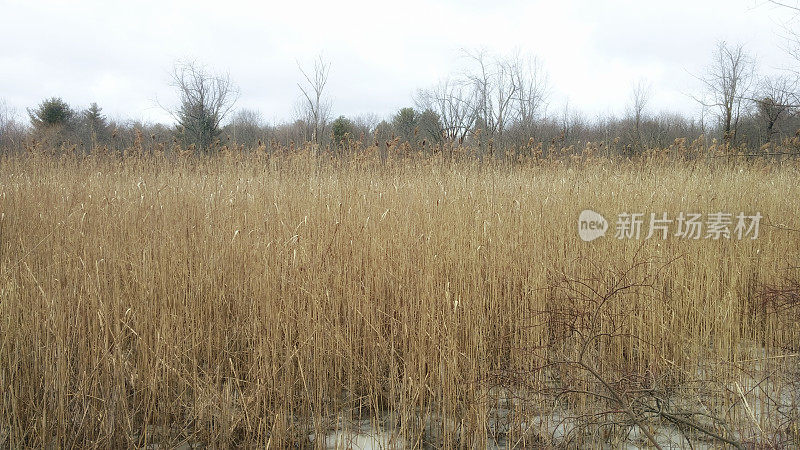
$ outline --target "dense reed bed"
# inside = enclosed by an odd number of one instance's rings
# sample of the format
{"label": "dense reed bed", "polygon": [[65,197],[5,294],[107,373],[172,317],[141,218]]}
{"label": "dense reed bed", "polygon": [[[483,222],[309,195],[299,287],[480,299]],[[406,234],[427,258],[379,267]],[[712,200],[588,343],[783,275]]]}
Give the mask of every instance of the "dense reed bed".
{"label": "dense reed bed", "polygon": [[[341,436],[367,422],[388,447],[585,446],[626,442],[663,446],[677,432],[680,442],[798,444],[798,309],[789,289],[798,275],[800,240],[800,164],[756,161],[577,158],[507,162],[433,156],[390,159],[317,156],[298,151],[288,154],[217,155],[204,157],[23,155],[0,157],[0,446],[121,447],[209,445],[284,448],[349,444]],[[587,243],[577,233],[577,215],[586,208],[602,213],[613,227],[619,212],[762,213],[758,239],[643,239],[614,239],[614,233]]]}

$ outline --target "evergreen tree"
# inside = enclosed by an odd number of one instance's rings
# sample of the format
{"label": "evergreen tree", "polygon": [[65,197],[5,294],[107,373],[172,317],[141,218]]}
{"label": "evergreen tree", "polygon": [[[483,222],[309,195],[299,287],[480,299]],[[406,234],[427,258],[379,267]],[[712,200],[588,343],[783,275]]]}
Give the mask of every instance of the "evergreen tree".
{"label": "evergreen tree", "polygon": [[92,103],[83,113],[84,120],[89,129],[90,132],[98,135],[104,134],[108,126],[107,118],[102,113],[102,109],[96,103]]}
{"label": "evergreen tree", "polygon": [[333,141],[336,146],[343,147],[346,143],[348,138],[352,137],[355,128],[353,122],[343,116],[341,116],[332,123],[332,137]]}
{"label": "evergreen tree", "polygon": [[109,139],[109,125],[107,119],[102,113],[102,109],[96,103],[92,103],[87,109],[82,112],[82,117],[80,134],[81,138],[88,150],[90,150],[99,144],[106,143]]}
{"label": "evergreen tree", "polygon": [[399,110],[392,119],[392,124],[398,137],[403,141],[414,143],[416,135],[418,132],[418,114],[413,108],[407,107]]}
{"label": "evergreen tree", "polygon": [[428,108],[418,115],[417,125],[419,128],[419,137],[427,141],[428,143],[433,144],[439,143],[444,139],[442,134],[443,128],[439,115],[432,110]]}
{"label": "evergreen tree", "polygon": [[69,105],[60,98],[54,97],[44,100],[34,111],[28,110],[29,115],[32,125],[38,130],[42,130],[60,126],[64,128],[68,128],[72,126],[75,117],[75,113]]}

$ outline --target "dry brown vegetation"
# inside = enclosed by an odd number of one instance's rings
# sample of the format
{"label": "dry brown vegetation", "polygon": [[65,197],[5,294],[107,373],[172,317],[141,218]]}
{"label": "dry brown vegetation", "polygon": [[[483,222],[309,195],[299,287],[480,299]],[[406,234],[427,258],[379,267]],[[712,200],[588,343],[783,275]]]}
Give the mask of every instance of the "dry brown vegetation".
{"label": "dry brown vegetation", "polygon": [[[800,165],[794,160],[667,159],[653,155],[630,161],[583,157],[504,161],[431,155],[399,158],[317,156],[297,150],[283,154],[222,154],[206,157],[21,155],[0,158],[0,447],[47,446],[227,446],[306,447],[355,443],[330,439],[332,430],[350,429],[355,434],[366,420],[389,447],[581,446],[678,443],[783,446],[800,444],[798,425],[800,331],[796,287],[800,234],[796,231],[800,206]],[[587,244],[577,237],[576,215],[589,207],[613,221],[618,212],[761,212],[765,217],[757,240],[616,240],[610,235]]]}

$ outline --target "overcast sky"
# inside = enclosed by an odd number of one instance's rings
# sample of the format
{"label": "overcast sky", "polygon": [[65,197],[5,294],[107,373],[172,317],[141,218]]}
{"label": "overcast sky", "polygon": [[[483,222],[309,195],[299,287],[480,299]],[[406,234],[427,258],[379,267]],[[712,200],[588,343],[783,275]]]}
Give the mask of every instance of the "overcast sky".
{"label": "overcast sky", "polygon": [[418,88],[431,86],[463,64],[459,49],[483,49],[505,55],[517,51],[539,57],[553,85],[549,111],[561,111],[565,102],[589,115],[624,113],[633,83],[644,78],[652,85],[651,112],[664,110],[693,114],[699,109],[688,95],[699,91],[701,85],[690,75],[703,73],[718,40],[742,44],[758,60],[760,72],[771,72],[792,64],[783,50],[782,26],[789,18],[789,13],[762,0],[727,0],[531,2],[494,0],[438,1],[407,0],[385,4],[373,1],[288,1],[257,3],[233,1],[74,1],[0,0],[0,98],[20,114],[47,97],[57,96],[82,109],[95,100],[111,118],[169,122],[169,117],[155,103],[174,104],[175,95],[168,86],[170,69],[176,59],[194,59],[231,76],[242,92],[237,107],[258,110],[267,122],[292,120],[299,95],[299,63],[309,67],[318,53],[331,62],[329,89],[334,115],[355,116],[371,112],[385,118],[399,108],[412,105],[412,95]]}

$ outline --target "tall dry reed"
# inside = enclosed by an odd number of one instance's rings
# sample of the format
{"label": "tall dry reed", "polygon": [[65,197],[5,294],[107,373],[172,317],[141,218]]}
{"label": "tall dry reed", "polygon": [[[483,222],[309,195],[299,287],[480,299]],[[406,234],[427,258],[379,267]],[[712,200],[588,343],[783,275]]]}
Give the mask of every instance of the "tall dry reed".
{"label": "tall dry reed", "polygon": [[[322,445],[327,432],[365,418],[390,431],[396,446],[485,446],[496,431],[493,419],[502,400],[510,423],[504,432],[509,445],[549,445],[555,442],[536,421],[558,410],[590,411],[599,398],[576,388],[555,400],[540,394],[568,376],[589,384],[591,377],[566,369],[541,370],[554,357],[576,357],[577,344],[556,335],[576,331],[554,317],[570,299],[561,288],[579,282],[604,289],[624,278],[648,280],[619,298],[590,327],[598,334],[615,332],[615,338],[592,348],[592,367],[680,382],[692,378],[729,386],[741,381],[742,362],[796,354],[800,329],[786,314],[770,314],[759,300],[758,287],[793,275],[786,267],[798,267],[800,235],[785,228],[797,228],[800,194],[797,163],[616,161],[605,158],[509,164],[425,157],[382,162],[376,158],[332,158],[301,153],[267,156],[263,154],[173,158],[161,156],[93,157],[26,155],[0,158],[0,446],[126,446],[202,444],[275,447]],[[617,240],[610,235],[587,244],[579,239],[575,220],[582,209],[597,210],[613,222],[620,212],[761,212],[765,217],[758,240]],[[754,424],[747,409],[765,408],[729,395],[714,402],[730,423]],[[754,419],[766,428],[771,414],[753,412]],[[748,438],[743,424],[736,436]],[[597,439],[625,439],[598,434]]]}

